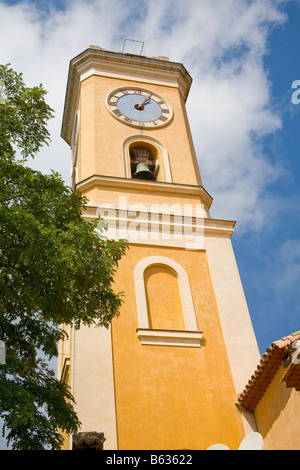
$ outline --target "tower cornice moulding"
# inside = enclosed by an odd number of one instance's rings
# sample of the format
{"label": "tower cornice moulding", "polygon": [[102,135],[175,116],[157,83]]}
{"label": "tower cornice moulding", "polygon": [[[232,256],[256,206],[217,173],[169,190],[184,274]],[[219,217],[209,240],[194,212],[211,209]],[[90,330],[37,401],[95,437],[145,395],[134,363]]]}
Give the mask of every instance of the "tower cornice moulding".
{"label": "tower cornice moulding", "polygon": [[142,180],[134,180],[127,178],[113,177],[98,175],[94,175],[76,184],[75,189],[81,192],[85,191],[95,186],[108,186],[111,188],[128,188],[131,192],[134,187],[137,191],[142,190],[178,194],[198,195],[201,199],[206,207],[209,209],[212,203],[213,199],[205,189],[203,186],[190,185],[162,182]]}

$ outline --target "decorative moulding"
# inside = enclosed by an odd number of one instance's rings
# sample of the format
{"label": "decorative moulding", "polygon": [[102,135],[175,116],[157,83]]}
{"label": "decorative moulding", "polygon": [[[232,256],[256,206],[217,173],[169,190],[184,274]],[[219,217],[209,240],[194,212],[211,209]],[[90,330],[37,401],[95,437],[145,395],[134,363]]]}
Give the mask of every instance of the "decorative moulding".
{"label": "decorative moulding", "polygon": [[189,331],[169,330],[147,329],[137,328],[137,335],[141,343],[145,345],[170,346],[200,347],[201,347],[202,343],[203,336],[202,332],[198,331]]}
{"label": "decorative moulding", "polygon": [[158,193],[161,192],[173,194],[188,195],[193,195],[198,196],[209,209],[212,203],[212,198],[202,186],[173,183],[142,180],[136,180],[134,182],[131,178],[115,177],[99,175],[93,175],[77,183],[75,189],[82,192],[90,189],[90,188],[99,186],[104,187],[108,186],[111,188],[120,188],[129,189],[132,191],[133,188],[137,190],[154,191]]}

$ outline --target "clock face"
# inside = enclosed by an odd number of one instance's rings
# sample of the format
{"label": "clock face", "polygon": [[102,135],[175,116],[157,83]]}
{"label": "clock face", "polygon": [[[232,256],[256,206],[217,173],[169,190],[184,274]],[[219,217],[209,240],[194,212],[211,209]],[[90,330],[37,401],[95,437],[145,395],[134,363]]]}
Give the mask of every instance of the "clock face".
{"label": "clock face", "polygon": [[155,93],[144,89],[132,87],[128,87],[126,88],[120,88],[111,92],[106,99],[106,105],[109,111],[118,119],[126,123],[136,127],[148,127],[155,128],[167,124],[172,117],[172,111],[170,105],[161,97]]}

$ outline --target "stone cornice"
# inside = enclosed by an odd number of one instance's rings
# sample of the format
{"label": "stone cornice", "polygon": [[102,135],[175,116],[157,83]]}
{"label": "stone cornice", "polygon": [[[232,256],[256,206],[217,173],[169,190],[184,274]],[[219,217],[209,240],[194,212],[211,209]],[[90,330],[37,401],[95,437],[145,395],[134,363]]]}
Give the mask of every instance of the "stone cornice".
{"label": "stone cornice", "polygon": [[209,193],[205,190],[203,186],[189,185],[153,181],[139,180],[135,180],[127,178],[103,176],[101,175],[94,175],[76,184],[75,189],[81,192],[90,189],[94,186],[98,186],[103,187],[108,186],[118,189],[122,188],[130,190],[136,189],[137,191],[144,190],[154,192],[164,192],[183,195],[183,194],[194,195],[198,195],[201,199],[206,207],[209,209],[213,200]]}
{"label": "stone cornice", "polygon": [[202,332],[198,331],[191,331],[165,330],[145,329],[137,328],[137,335],[141,343],[145,345],[170,346],[197,347],[201,347],[203,340],[203,336]]}

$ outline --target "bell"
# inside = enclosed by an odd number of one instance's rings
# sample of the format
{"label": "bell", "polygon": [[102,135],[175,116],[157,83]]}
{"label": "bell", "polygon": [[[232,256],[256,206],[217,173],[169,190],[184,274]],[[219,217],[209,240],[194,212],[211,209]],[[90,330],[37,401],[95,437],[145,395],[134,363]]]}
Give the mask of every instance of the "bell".
{"label": "bell", "polygon": [[134,173],[133,178],[148,180],[154,180],[156,179],[154,174],[151,171],[146,163],[142,162],[143,163],[139,163],[136,168],[136,172]]}

